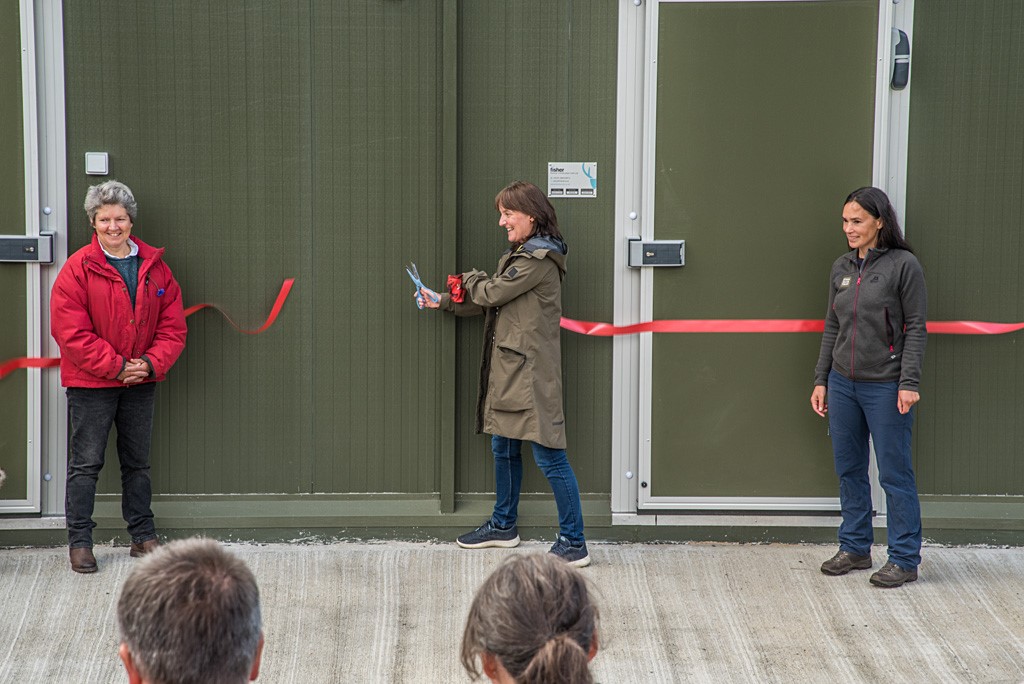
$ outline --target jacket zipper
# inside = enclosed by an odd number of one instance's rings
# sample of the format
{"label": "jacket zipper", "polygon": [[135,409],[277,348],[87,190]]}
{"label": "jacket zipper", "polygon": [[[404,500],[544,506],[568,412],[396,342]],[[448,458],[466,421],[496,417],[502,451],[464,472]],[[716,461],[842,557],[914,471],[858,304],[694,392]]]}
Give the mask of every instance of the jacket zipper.
{"label": "jacket zipper", "polygon": [[136,300],[137,304],[141,302],[148,302],[149,297],[148,293],[148,289],[150,282],[150,275],[147,273],[144,278],[142,291],[143,297],[138,297],[138,293]]}
{"label": "jacket zipper", "polygon": [[855,380],[855,351],[857,331],[857,307],[859,296],[859,289],[861,282],[864,269],[867,263],[868,255],[866,255],[859,267],[858,278],[856,282],[852,316],[853,318],[853,329],[851,337],[851,350],[850,373],[850,379]]}

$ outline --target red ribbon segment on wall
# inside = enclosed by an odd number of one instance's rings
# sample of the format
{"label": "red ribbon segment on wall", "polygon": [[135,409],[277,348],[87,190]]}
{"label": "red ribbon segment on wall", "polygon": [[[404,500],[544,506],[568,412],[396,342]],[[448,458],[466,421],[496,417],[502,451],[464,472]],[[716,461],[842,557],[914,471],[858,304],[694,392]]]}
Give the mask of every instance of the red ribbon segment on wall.
{"label": "red ribbon segment on wall", "polygon": [[[600,322],[580,321],[562,317],[560,326],[568,331],[590,336],[613,336],[635,334],[647,332],[666,333],[821,333],[824,329],[824,321],[819,319],[711,319],[659,320],[621,326]],[[1024,323],[999,323],[975,321],[928,321],[927,331],[934,334],[984,335],[1004,334],[1024,330]],[[206,303],[194,305],[184,311],[186,317],[206,308],[212,308],[220,312],[231,325],[241,333],[253,335],[264,332],[276,321],[294,284],[294,277],[285,280],[266,320],[262,326],[255,330],[241,329],[218,305]],[[16,358],[0,364],[0,379],[17,369],[26,368],[43,368],[59,366],[59,358]]]}
{"label": "red ribbon segment on wall", "polygon": [[253,335],[261,333],[268,329],[276,320],[291,290],[294,283],[295,278],[289,278],[284,281],[277,297],[266,320],[262,326],[254,330],[250,330],[244,329],[237,325],[221,307],[215,304],[205,303],[194,305],[185,309],[184,314],[187,317],[205,308],[212,308],[221,313],[231,326],[239,332],[246,334]]}
{"label": "red ribbon segment on wall", "polygon": [[927,331],[934,334],[956,334],[971,335],[990,334],[1004,334],[1024,329],[1024,323],[998,323],[974,321],[936,321],[927,323]]}
{"label": "red ribbon segment on wall", "polygon": [[671,333],[791,333],[822,332],[824,328],[824,320],[786,319],[703,319],[681,320],[659,320],[623,326],[615,326],[607,323],[578,321],[566,318],[561,318],[561,327],[572,332],[595,336],[612,336],[634,334],[646,332]]}
{"label": "red ribbon segment on wall", "polygon": [[[562,317],[561,327],[571,332],[593,336],[611,336],[635,334],[647,332],[668,333],[794,333],[823,332],[824,320],[802,319],[714,319],[660,320],[620,326],[599,322],[579,321]],[[986,335],[1010,333],[1024,329],[1024,323],[999,323],[972,321],[929,321],[926,325],[929,333],[937,334]]]}
{"label": "red ribbon segment on wall", "polygon": [[59,358],[16,358],[7,361],[0,365],[0,379],[14,371],[19,369],[36,368],[46,368],[59,366]]}
{"label": "red ribbon segment on wall", "polygon": [[[247,330],[240,327],[234,322],[220,306],[208,303],[199,304],[186,308],[183,314],[187,317],[205,308],[212,308],[221,313],[231,326],[242,333],[252,335],[258,334],[263,332],[273,325],[281,311],[294,283],[295,278],[289,278],[284,281],[268,316],[262,326],[255,330]],[[45,368],[59,366],[59,358],[28,358],[22,357],[9,360],[0,365],[0,380],[13,371],[24,368]]]}

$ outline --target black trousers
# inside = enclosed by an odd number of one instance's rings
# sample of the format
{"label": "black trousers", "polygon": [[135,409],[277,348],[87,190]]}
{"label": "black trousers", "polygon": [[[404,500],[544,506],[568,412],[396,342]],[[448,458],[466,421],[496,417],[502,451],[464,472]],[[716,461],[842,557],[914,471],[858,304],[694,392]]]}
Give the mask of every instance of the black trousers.
{"label": "black trousers", "polygon": [[122,491],[122,514],[133,542],[142,542],[156,537],[151,506],[150,451],[156,388],[155,382],[112,388],[68,388],[66,392],[70,413],[70,436],[65,507],[69,547],[91,547],[96,486],[102,468],[111,425],[117,429],[117,451],[120,463]]}

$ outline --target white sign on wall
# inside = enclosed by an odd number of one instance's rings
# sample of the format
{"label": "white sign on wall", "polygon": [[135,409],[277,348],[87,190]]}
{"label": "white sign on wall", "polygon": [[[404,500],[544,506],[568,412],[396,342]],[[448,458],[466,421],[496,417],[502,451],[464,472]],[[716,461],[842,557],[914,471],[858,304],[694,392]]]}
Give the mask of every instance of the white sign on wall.
{"label": "white sign on wall", "polygon": [[597,193],[597,162],[548,162],[548,197],[567,198],[595,198]]}

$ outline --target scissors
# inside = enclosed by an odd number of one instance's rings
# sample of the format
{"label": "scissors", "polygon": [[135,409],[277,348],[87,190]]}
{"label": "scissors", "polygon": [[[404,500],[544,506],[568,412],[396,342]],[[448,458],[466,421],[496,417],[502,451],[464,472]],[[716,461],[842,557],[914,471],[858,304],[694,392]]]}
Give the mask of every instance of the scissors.
{"label": "scissors", "polygon": [[421,309],[423,308],[422,297],[422,289],[426,289],[427,291],[432,293],[430,297],[432,301],[437,302],[440,300],[440,296],[424,285],[420,278],[417,267],[414,262],[409,262],[405,269],[417,288],[416,292],[417,306]]}

